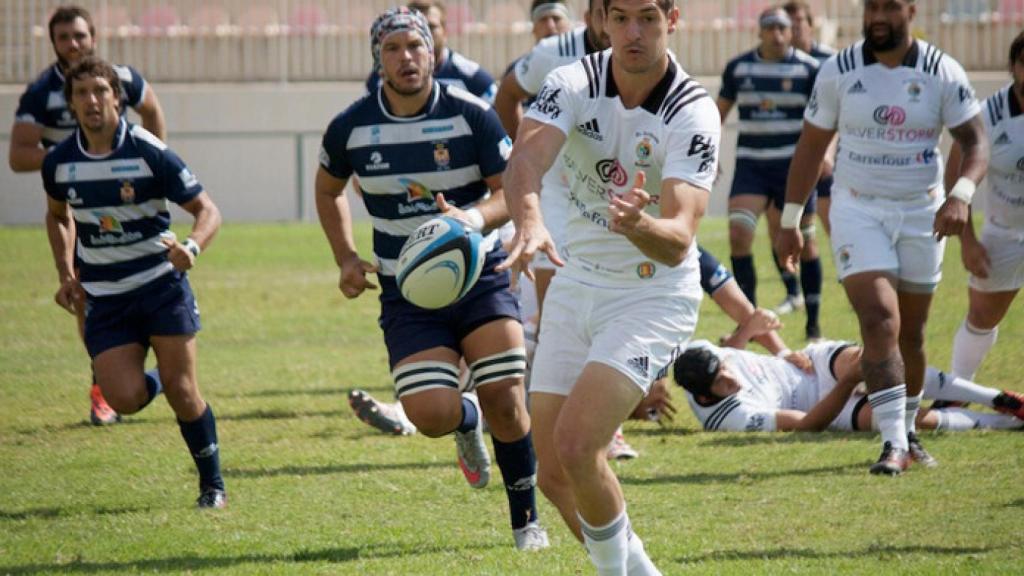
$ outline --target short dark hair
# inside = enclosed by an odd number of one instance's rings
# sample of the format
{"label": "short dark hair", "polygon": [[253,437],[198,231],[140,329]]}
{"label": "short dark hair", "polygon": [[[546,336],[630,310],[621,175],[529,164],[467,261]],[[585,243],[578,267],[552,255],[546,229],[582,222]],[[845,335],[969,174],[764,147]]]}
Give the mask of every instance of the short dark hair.
{"label": "short dark hair", "polygon": [[75,80],[90,77],[107,79],[112,89],[120,110],[123,90],[119,76],[111,64],[100,58],[93,56],[86,56],[73,65],[65,74],[64,93],[66,101],[70,104],[72,97],[73,85]]}
{"label": "short dark hair", "polygon": [[408,8],[420,11],[426,15],[426,12],[431,8],[437,8],[441,13],[442,21],[446,19],[446,8],[443,0],[411,0],[407,5]]}
{"label": "short dark hair", "polygon": [[1009,54],[1009,63],[1011,67],[1020,59],[1022,52],[1024,52],[1024,30],[1014,39],[1010,47]]}
{"label": "short dark hair", "polygon": [[50,19],[48,25],[51,43],[54,43],[54,27],[58,24],[73,23],[76,19],[81,18],[87,23],[91,37],[95,38],[95,27],[90,14],[87,10],[79,6],[70,5],[68,6],[62,6],[56,9]]}
{"label": "short dark hair", "polygon": [[808,2],[800,0],[791,0],[782,5],[782,9],[792,18],[798,12],[803,11],[807,18],[809,24],[813,25],[813,17],[811,8]]}
{"label": "short dark hair", "polygon": [[704,347],[694,347],[688,349],[674,361],[673,372],[676,383],[695,396],[714,397],[711,388],[721,368],[721,362],[717,356],[711,349]]}
{"label": "short dark hair", "polygon": [[[656,0],[656,2],[662,11],[667,14],[675,5],[675,0]],[[610,5],[613,0],[603,0],[603,7],[606,14],[609,11]],[[591,8],[593,4],[591,1]]]}

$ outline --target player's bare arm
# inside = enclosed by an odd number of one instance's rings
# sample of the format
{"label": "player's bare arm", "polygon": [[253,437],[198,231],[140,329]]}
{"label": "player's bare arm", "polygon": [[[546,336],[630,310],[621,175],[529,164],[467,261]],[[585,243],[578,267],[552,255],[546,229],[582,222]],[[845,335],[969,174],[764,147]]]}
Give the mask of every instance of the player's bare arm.
{"label": "player's bare arm", "polygon": [[721,97],[716,98],[716,105],[719,111],[721,119],[722,124],[724,125],[728,116],[735,104],[735,102],[731,100]]}
{"label": "player's bare arm", "polygon": [[[967,271],[981,279],[988,279],[991,267],[991,262],[987,251],[976,236],[973,223],[973,208],[968,205],[967,219],[959,236],[960,240],[960,251],[962,264]],[[958,142],[954,141],[949,152],[948,159],[944,174],[944,186],[947,191],[952,189],[961,175],[962,151]]]}
{"label": "player's bare arm", "polygon": [[[790,272],[796,272],[800,254],[803,248],[803,239],[799,227],[803,209],[820,176],[824,157],[836,133],[834,130],[820,128],[805,120],[789,169],[786,186],[786,196],[782,227],[776,237],[776,250],[783,266]],[[797,211],[793,216],[787,213],[792,211]]]}
{"label": "player's bare arm", "polygon": [[493,106],[505,130],[515,140],[523,114],[521,104],[525,100],[530,97],[529,93],[520,86],[513,69],[502,78]]}
{"label": "player's bare arm", "polygon": [[643,172],[638,172],[633,189],[624,196],[612,198],[609,204],[610,230],[625,236],[646,256],[660,263],[676,266],[682,262],[695,239],[699,221],[706,211],[709,192],[680,179],[671,178],[663,181],[659,200],[660,217],[656,218],[642,211],[651,198],[643,188],[645,176]]}
{"label": "player's bare arm", "polygon": [[506,200],[509,212],[516,227],[516,234],[506,260],[497,266],[498,271],[509,269],[515,264],[523,267],[528,276],[533,277],[527,266],[538,250],[545,252],[552,262],[559,266],[563,265],[550,234],[544,225],[540,208],[539,197],[543,175],[551,168],[566,139],[565,134],[556,127],[527,118],[520,127],[518,143],[513,149],[504,177]]}
{"label": "player's bare arm", "polygon": [[140,115],[143,127],[148,131],[156,136],[162,141],[166,141],[166,126],[163,111],[155,92],[150,86],[147,86],[142,102],[134,109]]}
{"label": "player's bare arm", "polygon": [[39,171],[42,167],[43,161],[47,152],[44,148],[40,146],[43,134],[43,128],[36,124],[25,122],[15,122],[12,127],[11,134],[9,156],[9,165],[14,172],[18,173]]}
{"label": "player's bare arm", "polygon": [[180,206],[194,217],[193,227],[184,243],[172,238],[164,238],[164,244],[169,248],[168,259],[177,270],[183,272],[192,268],[198,255],[209,246],[219,229],[222,219],[219,210],[210,198],[208,194],[204,191],[188,202]]}
{"label": "player's bare arm", "polygon": [[75,232],[74,224],[68,204],[47,196],[47,212],[45,218],[47,234],[58,275],[59,287],[55,295],[55,302],[70,313],[74,314],[77,307],[84,303],[84,292],[76,277],[73,264],[73,256]]}
{"label": "player's bare arm", "polygon": [[339,288],[345,297],[350,299],[355,298],[367,289],[378,288],[366,278],[366,274],[376,272],[376,266],[360,258],[357,251],[352,231],[351,215],[347,200],[343,195],[347,179],[338,179],[328,173],[324,168],[319,167],[315,183],[315,201],[318,217],[331,248],[337,265],[341,271],[339,282]]}
{"label": "player's bare arm", "polygon": [[859,362],[860,354],[860,348],[848,348],[841,353],[836,363],[836,370],[839,376],[836,386],[806,413],[794,410],[780,410],[776,412],[776,428],[781,431],[823,431],[839,415],[859,381],[860,371],[852,368]]}
{"label": "player's bare arm", "polygon": [[[938,239],[948,236],[960,235],[968,222],[971,196],[976,186],[984,179],[987,170],[989,150],[980,113],[966,122],[949,130],[959,149],[959,175],[956,181],[946,189],[947,199],[936,215],[933,231]],[[952,157],[949,166],[954,166]],[[949,176],[949,169],[944,176]]]}

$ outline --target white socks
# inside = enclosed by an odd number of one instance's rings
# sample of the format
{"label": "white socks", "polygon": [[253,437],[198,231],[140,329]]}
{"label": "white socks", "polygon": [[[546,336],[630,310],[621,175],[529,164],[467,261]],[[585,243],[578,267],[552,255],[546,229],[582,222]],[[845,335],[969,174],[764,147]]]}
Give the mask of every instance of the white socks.
{"label": "white socks", "polygon": [[925,396],[932,399],[951,401],[977,403],[985,406],[992,407],[994,398],[999,395],[1000,391],[996,389],[982,386],[962,377],[955,377],[929,366],[926,372],[924,388]]}
{"label": "white socks", "polygon": [[939,418],[937,430],[961,431],[975,429],[994,429],[1005,430],[1020,429],[1024,423],[1010,415],[984,412],[978,412],[960,408],[946,408],[933,411]]}
{"label": "white socks", "polygon": [[628,545],[627,576],[662,576],[661,573],[655,566],[646,553],[642,540],[630,529],[628,539]]}
{"label": "white socks", "polygon": [[977,369],[991,347],[995,344],[998,334],[998,326],[988,331],[972,327],[965,318],[955,336],[953,346],[952,372],[954,376],[970,380],[974,378]]}
{"label": "white socks", "polygon": [[881,434],[883,442],[888,442],[894,447],[908,450],[908,445],[906,423],[905,418],[907,401],[905,384],[901,384],[895,387],[883,389],[868,395],[869,404],[871,405],[874,422]]}
{"label": "white socks", "polygon": [[922,398],[923,391],[915,396],[906,396],[905,413],[905,429],[907,433],[912,433],[916,432],[916,428],[915,424]]}
{"label": "white socks", "polygon": [[633,533],[625,509],[620,515],[607,525],[598,527],[591,526],[579,515],[586,548],[599,576],[662,576],[647,555],[641,539]]}

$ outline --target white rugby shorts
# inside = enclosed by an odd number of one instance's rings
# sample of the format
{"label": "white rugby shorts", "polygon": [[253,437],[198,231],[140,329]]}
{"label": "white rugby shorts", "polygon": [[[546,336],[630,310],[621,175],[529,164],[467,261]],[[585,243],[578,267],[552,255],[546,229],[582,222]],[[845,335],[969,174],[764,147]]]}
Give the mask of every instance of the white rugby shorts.
{"label": "white rugby shorts", "polygon": [[647,287],[632,289],[594,287],[559,274],[554,277],[545,300],[539,342],[531,372],[530,391],[568,396],[587,363],[596,362],[608,365],[622,373],[646,394],[654,380],[663,375],[695,330],[702,293],[698,291],[673,293],[666,287]]}
{"label": "white rugby shorts", "polygon": [[1018,290],[1024,286],[1024,230],[1003,227],[990,221],[986,221],[982,231],[980,241],[986,250],[991,264],[988,279],[982,279],[971,275],[969,281],[971,287],[982,292],[1002,292]]}
{"label": "white rugby shorts", "polygon": [[938,193],[917,201],[901,201],[858,193],[837,184],[833,188],[830,220],[832,225],[831,242],[835,264],[840,280],[852,275],[869,271],[890,272],[903,282],[922,285],[935,285],[941,280],[945,239],[937,241],[933,234],[934,218],[944,199]]}

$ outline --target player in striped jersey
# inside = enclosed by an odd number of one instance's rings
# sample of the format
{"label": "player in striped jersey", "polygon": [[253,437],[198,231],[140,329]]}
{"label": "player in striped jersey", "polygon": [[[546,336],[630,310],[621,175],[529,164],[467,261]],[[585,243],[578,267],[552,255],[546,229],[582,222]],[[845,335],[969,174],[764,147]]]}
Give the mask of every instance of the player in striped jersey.
{"label": "player in striped jersey", "polygon": [[[469,93],[432,79],[434,47],[425,15],[405,7],[387,10],[376,19],[370,33],[375,66],[383,80],[381,86],[346,109],[331,122],[324,136],[316,182],[316,203],[320,221],[341,271],[339,287],[347,299],[377,287],[366,276],[376,271],[381,290],[381,324],[397,394],[409,419],[422,434],[437,438],[454,432],[460,466],[469,484],[480,489],[489,481],[490,459],[482,438],[481,409],[486,416],[508,497],[514,538],[520,551],[548,547],[547,535],[539,525],[535,500],[536,467],[523,384],[526,360],[518,304],[509,289],[510,274],[493,269],[506,255],[497,242],[497,228],[508,219],[501,179],[511,145],[490,105]],[[438,310],[419,309],[401,297],[394,276],[397,257],[410,232],[440,213],[452,215],[485,234],[486,265],[474,288],[459,302]],[[349,207],[341,192],[354,173],[373,224],[374,265],[361,259],[354,245]],[[459,359],[466,361],[476,395],[459,393]]]}
{"label": "player in striped jersey", "polygon": [[[200,475],[199,508],[223,508],[226,504],[213,411],[200,395],[196,375],[196,334],[200,328],[198,309],[186,274],[221,225],[219,211],[181,159],[144,128],[130,124],[121,117],[121,85],[116,72],[108,63],[87,56],[68,71],[64,94],[80,127],[46,156],[41,172],[48,203],[48,235],[61,283],[55,300],[71,312],[85,307],[84,341],[93,361],[96,379],[113,409],[130,415],[146,406],[163,387]],[[184,245],[169,230],[168,200],[175,202],[196,218]],[[143,372],[148,347],[154,347],[159,371]]]}
{"label": "player in striped jersey", "polygon": [[604,0],[604,27],[613,47],[551,72],[524,120],[506,175],[508,201],[518,230],[504,267],[528,267],[534,254],[544,251],[556,265],[563,263],[539,207],[543,176],[561,155],[570,181],[564,267],[555,275],[546,299],[540,339],[532,369],[530,392],[541,488],[585,547],[600,574],[658,574],[629,523],[620,486],[604,455],[618,425],[628,417],[693,330],[701,297],[696,233],[717,168],[720,127],[713,102],[699,83],[684,72],[667,48],[668,36],[678,25],[679,11],[672,0]]}
{"label": "player in striped jersey", "polygon": [[[723,72],[721,89],[717,102],[723,123],[734,106],[738,106],[739,122],[735,171],[729,198],[730,244],[733,273],[748,299],[756,305],[756,275],[752,249],[758,218],[767,211],[769,237],[773,239],[778,229],[778,222],[784,200],[785,181],[790,159],[801,129],[801,118],[812,89],[818,66],[817,60],[791,46],[791,24],[788,14],[780,8],[770,8],[760,15],[760,43],[758,47],[731,60]],[[816,198],[812,197],[807,202],[808,213],[800,224],[807,241],[801,254],[800,277],[780,269],[787,294],[779,312],[787,312],[806,305],[805,335],[809,340],[821,337],[818,319],[822,281],[821,265],[814,234],[813,212]]]}
{"label": "player in striped jersey", "polygon": [[[494,79],[482,66],[447,46],[446,21],[446,8],[443,0],[412,0],[407,6],[424,14],[429,24],[434,40],[434,53],[435,67],[432,74],[439,83],[454,85],[490,103],[494,100],[498,88]],[[373,93],[382,82],[377,70],[372,70],[366,81],[367,92]]]}
{"label": "player in striped jersey", "polygon": [[[925,328],[933,295],[941,278],[944,236],[958,235],[966,223],[970,198],[986,171],[988,152],[979,106],[962,66],[943,52],[909,33],[917,7],[913,0],[865,0],[864,5],[864,40],[845,49],[823,65],[805,113],[804,127],[791,164],[777,248],[789,267],[804,244],[798,229],[804,204],[818,178],[823,155],[834,135],[839,134],[832,213],[843,216],[833,220],[831,243],[837,268],[849,300],[857,314],[864,346],[863,367],[870,400],[883,438],[882,454],[871,470],[872,474],[899,475],[913,460],[933,467],[936,461],[923,449],[914,429],[926,369]],[[944,195],[942,188],[942,157],[937,145],[945,126],[963,150],[961,179]]]}
{"label": "player in striped jersey", "polygon": [[[693,343],[674,363],[674,373],[677,383],[685,389],[691,410],[706,431],[754,432],[759,431],[821,431],[827,429],[849,431],[872,429],[872,412],[865,396],[857,386],[863,379],[860,364],[861,349],[848,343],[827,341],[810,345],[803,352],[811,359],[812,369],[807,372],[777,358],[736,349],[716,347],[705,340]],[[999,414],[955,408],[923,412],[917,417],[920,428],[958,431],[978,428],[997,429],[1024,429],[1024,395],[1011,391],[1002,391],[948,375],[929,366],[925,380],[926,398],[979,403],[997,410]]]}
{"label": "player in striped jersey", "polygon": [[[11,133],[9,163],[14,172],[32,172],[40,170],[46,152],[72,133],[77,124],[67,105],[63,89],[67,70],[80,59],[93,53],[95,42],[95,29],[89,12],[79,6],[61,6],[55,10],[48,23],[49,35],[57,60],[26,88],[20,99]],[[115,66],[121,86],[122,99],[121,110],[123,115],[130,106],[140,114],[144,128],[163,140],[165,130],[162,110],[154,92],[137,71],[128,66]],[[90,419],[94,425],[110,424],[120,421],[120,417],[107,403],[93,376],[90,393],[91,402]],[[77,317],[80,337],[84,326],[84,317],[79,310]]]}
{"label": "player in striped jersey", "polygon": [[[969,291],[969,311],[954,339],[952,369],[954,376],[971,379],[984,358],[996,341],[999,325],[1024,283],[1024,32],[1012,42],[1009,52],[1009,65],[1012,81],[989,98],[983,106],[982,115],[991,152],[984,206],[985,218],[980,240],[976,237],[970,215],[961,235],[961,255],[964,266],[971,273]],[[961,175],[962,150],[959,144],[953,144],[945,176],[946,187],[951,187]]]}

